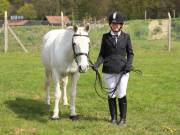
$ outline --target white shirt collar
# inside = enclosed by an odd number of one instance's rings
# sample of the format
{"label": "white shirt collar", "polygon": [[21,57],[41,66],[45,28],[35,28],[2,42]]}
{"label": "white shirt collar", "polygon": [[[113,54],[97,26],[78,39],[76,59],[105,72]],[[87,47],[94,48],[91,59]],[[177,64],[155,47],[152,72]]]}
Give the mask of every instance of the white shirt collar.
{"label": "white shirt collar", "polygon": [[116,33],[112,31],[110,31],[111,35],[116,35],[120,36],[121,32],[120,30],[118,33]]}

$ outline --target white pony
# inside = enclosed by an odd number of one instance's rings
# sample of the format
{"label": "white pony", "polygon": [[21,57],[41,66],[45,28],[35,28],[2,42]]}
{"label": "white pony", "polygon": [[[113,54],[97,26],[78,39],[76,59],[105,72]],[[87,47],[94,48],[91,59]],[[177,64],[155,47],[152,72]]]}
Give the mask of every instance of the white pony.
{"label": "white pony", "polygon": [[63,97],[64,105],[68,104],[67,100],[66,91],[66,87],[68,79],[67,75],[72,75],[72,84],[70,100],[70,118],[73,120],[77,119],[77,115],[75,109],[76,84],[79,78],[79,72],[86,72],[89,66],[88,61],[89,46],[90,40],[88,34],[89,29],[89,25],[85,26],[87,27],[78,27],[76,26],[68,28],[65,31],[64,29],[58,30],[53,30],[44,35],[43,39],[42,60],[45,70],[45,103],[49,105],[50,104],[49,87],[51,74],[54,81],[55,87],[55,104],[52,119],[59,119],[59,103],[61,96],[60,84],[59,81],[63,81],[64,88],[63,89]]}

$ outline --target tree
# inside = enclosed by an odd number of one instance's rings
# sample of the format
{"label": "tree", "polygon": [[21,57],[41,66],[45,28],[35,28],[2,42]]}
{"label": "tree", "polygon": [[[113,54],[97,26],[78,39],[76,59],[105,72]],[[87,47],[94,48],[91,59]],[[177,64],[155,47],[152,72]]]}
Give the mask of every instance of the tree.
{"label": "tree", "polygon": [[23,15],[26,19],[35,19],[37,16],[36,10],[35,10],[33,5],[31,4],[25,4],[25,5],[21,7],[17,10],[17,14],[19,15]]}
{"label": "tree", "polygon": [[[63,11],[65,16],[66,15],[73,19],[77,20],[81,20],[85,18],[89,19],[90,18],[94,18],[99,19],[104,18],[104,17],[109,15],[111,12],[116,11],[120,11],[126,19],[140,19],[144,18],[144,12],[146,9],[147,13],[147,17],[150,18],[162,18],[167,17],[167,12],[169,12],[173,13],[174,8],[176,11],[176,16],[180,16],[180,10],[179,6],[180,4],[180,0],[127,0],[90,0],[92,1],[82,0],[0,0],[0,15],[2,15],[2,10],[6,9],[7,10],[8,8],[10,13],[8,14],[15,14],[17,10],[18,8],[18,10],[26,4],[32,4],[37,14],[37,18],[35,19],[43,19],[47,15],[60,15],[60,12]],[[7,5],[8,1],[9,1],[11,7],[9,9],[8,7]]]}
{"label": "tree", "polygon": [[59,0],[36,0],[32,3],[34,3],[36,11],[37,11],[37,15],[39,19],[44,19],[46,15],[60,15],[60,7]]}
{"label": "tree", "polygon": [[88,1],[88,2],[87,4],[87,0],[81,0],[78,5],[78,18],[81,19],[89,17],[92,18],[97,17],[95,18],[99,19],[103,17],[108,15],[107,14],[109,13],[109,7],[111,0],[101,0],[103,1],[99,0],[100,1],[94,0]]}
{"label": "tree", "polygon": [[9,4],[8,0],[1,0],[0,5],[0,16],[2,19],[4,15],[4,11],[8,11],[8,10],[10,6],[10,2]]}

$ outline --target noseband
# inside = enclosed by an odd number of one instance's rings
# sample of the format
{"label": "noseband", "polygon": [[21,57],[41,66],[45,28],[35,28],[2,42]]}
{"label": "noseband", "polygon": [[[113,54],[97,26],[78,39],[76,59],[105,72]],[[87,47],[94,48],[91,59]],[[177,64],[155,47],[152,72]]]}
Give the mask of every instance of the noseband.
{"label": "noseband", "polygon": [[[72,38],[72,46],[75,60],[78,66],[78,62],[77,57],[82,55],[86,55],[84,56],[89,57],[88,54],[89,53],[84,53],[80,52],[76,53],[75,48],[76,44]],[[74,38],[76,36],[83,36],[89,38],[89,36],[87,35],[74,34],[73,37]]]}

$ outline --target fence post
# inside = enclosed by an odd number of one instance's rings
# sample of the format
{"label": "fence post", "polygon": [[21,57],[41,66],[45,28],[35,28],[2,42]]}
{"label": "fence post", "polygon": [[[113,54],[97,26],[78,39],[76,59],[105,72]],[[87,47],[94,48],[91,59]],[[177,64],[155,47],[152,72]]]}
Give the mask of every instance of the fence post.
{"label": "fence post", "polygon": [[75,20],[74,13],[72,10],[72,25],[74,26],[75,25],[75,21],[73,20]]}
{"label": "fence post", "polygon": [[21,47],[27,54],[28,52],[27,50],[20,40],[9,26],[8,25],[8,29],[10,32],[14,37]]}
{"label": "fence post", "polygon": [[147,15],[147,11],[145,9],[145,20],[146,22]]}
{"label": "fence post", "polygon": [[61,12],[61,23],[63,29],[64,27],[64,18],[62,10]]}
{"label": "fence post", "polygon": [[169,21],[168,26],[168,50],[170,53],[171,49],[171,16],[169,11],[168,13],[169,20],[168,23]]}
{"label": "fence post", "polygon": [[173,18],[175,18],[176,17],[175,8],[173,11]]}
{"label": "fence post", "polygon": [[5,11],[4,16],[4,24],[2,28],[1,30],[0,28],[0,33],[4,28],[4,43],[5,41],[4,48],[4,52],[7,53],[8,49],[8,30],[10,30],[10,32],[14,37],[20,45],[25,52],[27,53],[28,52],[25,47],[20,40],[9,26],[8,22],[7,11]]}
{"label": "fence post", "polygon": [[7,53],[8,49],[8,24],[7,15],[7,11],[5,11],[4,16],[4,40],[5,44],[4,48],[4,52]]}

